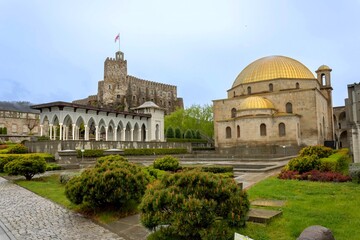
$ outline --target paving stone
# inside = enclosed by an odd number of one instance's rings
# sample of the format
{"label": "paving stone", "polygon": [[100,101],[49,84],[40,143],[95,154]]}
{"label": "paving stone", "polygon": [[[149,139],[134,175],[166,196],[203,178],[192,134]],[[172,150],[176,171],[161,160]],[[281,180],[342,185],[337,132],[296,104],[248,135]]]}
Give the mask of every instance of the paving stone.
{"label": "paving stone", "polygon": [[116,234],[98,225],[79,214],[75,213],[60,206],[31,192],[12,183],[0,177],[0,228],[9,230],[14,238],[12,239],[23,240],[55,239],[64,240],[82,239],[113,240],[125,240],[121,237]]}
{"label": "paving stone", "polygon": [[282,211],[272,210],[262,209],[258,209],[252,208],[249,210],[248,217],[248,221],[260,223],[267,223],[273,218],[282,214]]}

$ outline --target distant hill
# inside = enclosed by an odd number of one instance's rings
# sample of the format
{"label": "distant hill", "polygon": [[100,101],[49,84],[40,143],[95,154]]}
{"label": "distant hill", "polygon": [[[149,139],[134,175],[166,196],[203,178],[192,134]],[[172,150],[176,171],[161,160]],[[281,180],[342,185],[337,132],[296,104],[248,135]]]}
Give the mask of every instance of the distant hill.
{"label": "distant hill", "polygon": [[33,109],[29,106],[33,105],[32,103],[24,101],[0,101],[0,111],[3,110],[12,111],[23,112],[40,113],[40,111],[38,110]]}

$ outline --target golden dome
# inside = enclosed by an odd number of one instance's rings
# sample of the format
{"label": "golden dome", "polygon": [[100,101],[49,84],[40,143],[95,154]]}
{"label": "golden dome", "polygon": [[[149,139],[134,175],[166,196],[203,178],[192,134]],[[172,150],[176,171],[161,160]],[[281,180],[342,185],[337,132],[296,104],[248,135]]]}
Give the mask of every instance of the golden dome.
{"label": "golden dome", "polygon": [[317,71],[327,70],[331,70],[331,68],[329,66],[325,65],[321,65],[318,69]]}
{"label": "golden dome", "polygon": [[270,56],[261,58],[253,62],[243,69],[237,77],[234,82],[232,87],[238,86],[238,85],[246,83],[258,82],[267,80],[278,79],[315,79],[313,73],[304,65],[298,61],[294,59],[288,57],[282,56]]}
{"label": "golden dome", "polygon": [[265,98],[257,96],[253,96],[245,99],[240,105],[239,111],[240,110],[259,109],[274,109],[274,107],[273,103],[269,100]]}

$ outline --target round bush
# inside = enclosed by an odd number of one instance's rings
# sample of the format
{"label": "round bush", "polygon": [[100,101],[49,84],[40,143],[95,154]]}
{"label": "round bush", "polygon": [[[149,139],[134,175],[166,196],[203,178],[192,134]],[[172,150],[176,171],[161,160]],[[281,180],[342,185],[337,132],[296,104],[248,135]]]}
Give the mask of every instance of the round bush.
{"label": "round bush", "polygon": [[28,148],[25,146],[21,144],[17,144],[15,145],[14,145],[11,147],[10,148],[8,151],[8,153],[19,154],[28,153]]}
{"label": "round bush", "polygon": [[31,180],[34,175],[40,173],[44,173],[46,170],[46,161],[42,157],[34,155],[29,155],[29,156],[14,160],[8,163],[4,166],[4,171],[10,175],[21,175],[25,176],[26,180]]}
{"label": "round bush", "polygon": [[291,159],[285,168],[286,170],[295,171],[299,172],[301,174],[309,171],[318,169],[320,165],[320,160],[314,155],[310,156],[302,156]]}
{"label": "round bush", "polygon": [[245,225],[246,215],[249,209],[249,202],[246,193],[241,190],[233,179],[220,177],[215,174],[196,171],[188,171],[164,176],[161,181],[156,181],[146,192],[139,207],[141,214],[141,222],[147,228],[155,231],[154,235],[161,235],[163,239],[230,239],[234,232],[234,229]]}
{"label": "round bush", "polygon": [[303,148],[300,152],[300,156],[315,156],[318,158],[325,158],[333,154],[333,150],[331,148],[323,146],[310,146]]}
{"label": "round bush", "polygon": [[156,159],[153,164],[154,168],[157,169],[167,171],[177,171],[175,170],[179,169],[179,161],[178,159],[171,156],[164,156],[164,157]]}
{"label": "round bush", "polygon": [[85,170],[79,177],[72,178],[65,186],[65,193],[69,200],[76,204],[86,203],[93,208],[105,208],[110,207],[119,208],[131,200],[139,201],[144,194],[148,181],[145,174],[144,174],[139,166],[125,161],[117,161],[113,156],[107,159],[98,161],[94,168]]}

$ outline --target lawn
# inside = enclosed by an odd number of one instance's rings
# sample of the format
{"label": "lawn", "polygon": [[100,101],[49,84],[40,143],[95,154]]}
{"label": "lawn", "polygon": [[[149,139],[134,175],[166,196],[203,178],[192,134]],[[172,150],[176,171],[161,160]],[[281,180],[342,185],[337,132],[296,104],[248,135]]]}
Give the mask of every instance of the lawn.
{"label": "lawn", "polygon": [[24,180],[16,180],[15,183],[39,195],[63,206],[67,208],[81,213],[95,220],[105,224],[116,220],[120,218],[128,216],[136,213],[137,203],[130,202],[128,206],[123,207],[122,211],[115,211],[112,209],[99,211],[93,210],[84,205],[77,205],[70,202],[65,195],[65,186],[59,182],[59,174],[55,174],[50,176],[45,177],[35,178],[30,181]]}
{"label": "lawn", "polygon": [[351,182],[343,183],[329,183],[291,180],[280,180],[274,177],[271,177],[257,184],[248,190],[249,200],[262,199],[269,199],[286,200],[286,205],[278,209],[283,209],[283,215],[275,219],[267,225],[248,223],[246,229],[243,229],[239,232],[257,240],[266,240],[271,239],[282,240],[296,239],[305,228],[312,225],[321,225],[330,228],[336,240],[344,240],[359,239],[360,231],[360,207],[359,203],[360,195],[360,185]]}

